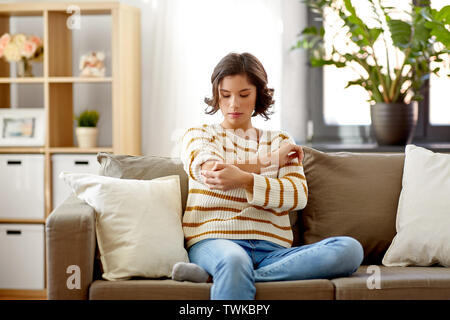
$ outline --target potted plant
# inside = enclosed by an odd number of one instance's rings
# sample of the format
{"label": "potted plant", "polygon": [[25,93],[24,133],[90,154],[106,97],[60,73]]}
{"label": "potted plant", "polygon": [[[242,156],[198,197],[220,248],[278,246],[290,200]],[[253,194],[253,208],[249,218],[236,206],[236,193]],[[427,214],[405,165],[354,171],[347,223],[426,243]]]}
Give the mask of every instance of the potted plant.
{"label": "potted plant", "polygon": [[99,118],[99,113],[94,110],[85,110],[77,117],[74,118],[77,120],[78,126],[76,129],[76,134],[79,148],[91,148],[97,146],[98,130],[97,125]]}
{"label": "potted plant", "polygon": [[[370,95],[372,128],[378,144],[404,145],[411,142],[417,121],[418,113],[417,101],[424,99],[420,92],[424,83],[432,73],[442,77],[445,65],[443,58],[450,54],[450,6],[445,6],[439,10],[433,9],[429,6],[429,1],[420,1],[417,5],[411,4],[411,10],[403,11],[408,18],[398,19],[398,9],[386,6],[379,0],[365,0],[364,5],[369,6],[373,14],[370,28],[358,15],[357,11],[350,0],[337,1],[333,0],[305,0],[304,3],[319,15],[319,20],[325,21],[329,15],[334,15],[338,21],[331,30],[341,32],[345,39],[346,51],[332,43],[325,43],[326,32],[324,27],[309,26],[303,29],[296,44],[290,49],[309,49],[309,60],[312,67],[320,67],[326,65],[333,65],[339,68],[350,66],[359,73],[359,78],[348,82],[346,88],[353,85],[362,86]],[[383,41],[383,46],[376,46],[375,41]],[[389,50],[388,41],[392,43],[393,52]],[[387,63],[381,64],[381,56]]]}

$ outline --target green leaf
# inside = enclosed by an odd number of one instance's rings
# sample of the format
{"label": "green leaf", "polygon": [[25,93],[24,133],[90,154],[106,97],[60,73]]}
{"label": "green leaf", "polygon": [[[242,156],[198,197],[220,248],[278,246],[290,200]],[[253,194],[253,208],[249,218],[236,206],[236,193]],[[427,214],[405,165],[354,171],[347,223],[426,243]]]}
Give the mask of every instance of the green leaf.
{"label": "green leaf", "polygon": [[317,59],[312,59],[310,60],[312,67],[321,67],[325,65],[331,65],[335,64],[335,62],[331,60]]}
{"label": "green leaf", "polygon": [[432,29],[430,33],[435,36],[437,41],[442,43],[445,47],[450,48],[450,31],[448,31],[444,26],[440,26],[440,25]]}
{"label": "green leaf", "polygon": [[335,60],[334,64],[337,68],[341,68],[346,67],[346,63],[344,62],[339,62],[341,61],[336,62]]}
{"label": "green leaf", "polygon": [[318,34],[317,29],[315,26],[310,26],[312,27],[308,27],[304,28],[300,34],[301,35],[316,35]]}
{"label": "green leaf", "polygon": [[379,36],[383,31],[383,29],[379,28],[371,28],[373,29],[369,29],[369,33],[373,44],[376,41]]}
{"label": "green leaf", "polygon": [[422,8],[420,11],[420,15],[427,21],[433,21],[433,18],[430,13],[428,9],[427,11],[428,8]]}
{"label": "green leaf", "polygon": [[365,79],[357,79],[359,80],[349,81],[344,89],[345,89],[349,87],[354,85],[358,85],[364,87],[367,85]]}
{"label": "green leaf", "polygon": [[351,2],[351,0],[344,0],[345,5],[346,9],[351,13],[349,14],[356,16],[356,11]]}
{"label": "green leaf", "polygon": [[394,45],[395,46],[399,48],[405,48],[409,46],[411,34],[411,27],[408,23],[401,20],[393,19],[392,19],[388,21],[388,25],[391,33],[391,37]]}
{"label": "green leaf", "polygon": [[414,37],[413,41],[416,46],[425,47],[428,45],[428,40],[430,37],[430,30],[427,28],[426,28],[424,24],[420,24],[415,27]]}
{"label": "green leaf", "polygon": [[450,22],[450,5],[447,5],[440,9],[442,10],[436,11],[433,15],[434,19],[435,19],[444,23],[445,24],[449,24]]}
{"label": "green leaf", "polygon": [[325,31],[324,27],[321,27],[319,33],[319,35],[323,38],[325,34]]}
{"label": "green leaf", "polygon": [[81,127],[96,127],[97,123],[99,119],[99,113],[95,110],[86,110],[77,117],[74,118],[78,121],[78,126]]}

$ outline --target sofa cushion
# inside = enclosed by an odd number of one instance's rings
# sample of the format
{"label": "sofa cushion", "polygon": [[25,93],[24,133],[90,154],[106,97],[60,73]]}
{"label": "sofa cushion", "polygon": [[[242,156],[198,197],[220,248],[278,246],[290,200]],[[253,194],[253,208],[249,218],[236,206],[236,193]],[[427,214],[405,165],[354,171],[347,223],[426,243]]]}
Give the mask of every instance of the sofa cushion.
{"label": "sofa cushion", "polygon": [[310,244],[332,236],[351,236],[358,240],[364,248],[364,264],[380,264],[384,254],[388,248],[396,232],[395,225],[397,206],[401,188],[404,153],[392,154],[359,153],[347,152],[326,153],[304,146],[304,158],[303,163],[309,191],[308,202],[301,215],[301,244]]}
{"label": "sofa cushion", "polygon": [[60,176],[68,184],[79,199],[83,200],[96,210],[96,232],[102,267],[104,271],[103,278],[109,280],[124,280],[136,276],[155,278],[164,276],[171,277],[173,265],[180,261],[188,262],[188,255],[183,245],[184,237],[181,222],[181,197],[179,175],[174,175],[147,180],[125,179],[116,178],[84,173],[61,172]]}
{"label": "sofa cushion", "polygon": [[[117,282],[112,282],[101,280],[94,281],[91,285],[89,295],[89,299],[94,300],[125,300],[129,299],[138,300],[208,300],[210,296],[211,283],[180,282],[167,279],[150,280],[144,279],[139,279]],[[334,286],[330,280],[322,279],[317,279],[313,280],[286,281],[268,282],[256,282],[256,299],[261,300],[330,300],[334,299]]]}
{"label": "sofa cushion", "polygon": [[[387,267],[380,265],[375,267],[379,267],[379,273],[367,268],[370,266],[363,265],[353,274],[349,277],[343,278],[338,278],[331,280],[335,287],[336,296],[336,300],[366,300],[370,299],[377,300],[450,300],[450,268],[438,267]],[[375,286],[374,277],[379,274],[379,287]],[[367,282],[371,283],[368,286]]]}
{"label": "sofa cushion", "polygon": [[99,174],[106,176],[127,179],[152,180],[152,179],[176,174],[180,176],[180,182],[182,197],[182,209],[185,210],[188,192],[188,177],[183,168],[183,164],[179,158],[175,158],[156,156],[141,156],[117,155],[101,152],[97,154],[97,159],[100,164],[100,169]]}
{"label": "sofa cushion", "polygon": [[423,266],[428,266],[438,263],[443,266],[450,267],[450,155],[438,153],[411,144],[406,146],[405,152],[406,156],[403,175],[402,190],[399,199],[396,224],[397,233],[382,261],[384,266],[406,266],[410,265]]}

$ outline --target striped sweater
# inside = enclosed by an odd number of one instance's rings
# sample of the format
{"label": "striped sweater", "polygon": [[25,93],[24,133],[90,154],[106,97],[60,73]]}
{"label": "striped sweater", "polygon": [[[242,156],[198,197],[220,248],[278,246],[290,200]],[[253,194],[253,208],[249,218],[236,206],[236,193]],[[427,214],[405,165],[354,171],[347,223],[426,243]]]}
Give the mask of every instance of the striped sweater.
{"label": "striped sweater", "polygon": [[306,206],[308,194],[307,184],[302,165],[296,158],[282,167],[275,165],[270,166],[259,174],[251,173],[254,177],[253,194],[242,187],[226,191],[211,189],[203,183],[203,177],[201,173],[201,165],[208,160],[216,160],[220,162],[247,160],[258,155],[262,155],[278,150],[281,143],[296,143],[286,131],[261,130],[259,139],[240,136],[231,129],[225,129],[217,123],[210,125],[201,125],[187,129],[181,139],[181,159],[185,170],[189,177],[189,190],[186,207],[183,217],[183,228],[187,248],[201,240],[209,238],[248,239],[265,240],[273,242],[285,247],[291,247],[293,238],[288,212],[302,209]]}

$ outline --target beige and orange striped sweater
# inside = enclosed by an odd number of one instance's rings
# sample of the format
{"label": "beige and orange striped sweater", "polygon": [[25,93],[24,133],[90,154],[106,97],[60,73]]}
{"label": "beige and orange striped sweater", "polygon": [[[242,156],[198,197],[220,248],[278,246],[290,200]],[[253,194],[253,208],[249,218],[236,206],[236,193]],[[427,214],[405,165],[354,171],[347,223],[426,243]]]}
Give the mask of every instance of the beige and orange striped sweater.
{"label": "beige and orange striped sweater", "polygon": [[261,155],[276,151],[282,143],[296,143],[286,131],[260,130],[259,138],[245,138],[230,129],[225,129],[218,123],[210,125],[201,125],[187,129],[181,139],[181,158],[185,170],[189,177],[189,191],[186,207],[183,218],[183,228],[187,248],[201,240],[209,238],[248,239],[265,240],[273,242],[285,247],[291,247],[293,238],[288,212],[302,209],[306,206],[308,195],[307,184],[302,165],[296,158],[282,167],[273,165],[259,174],[252,173],[254,177],[253,194],[243,188],[237,188],[226,191],[211,189],[203,183],[201,172],[201,165],[208,160],[216,160],[222,162],[245,160]]}

